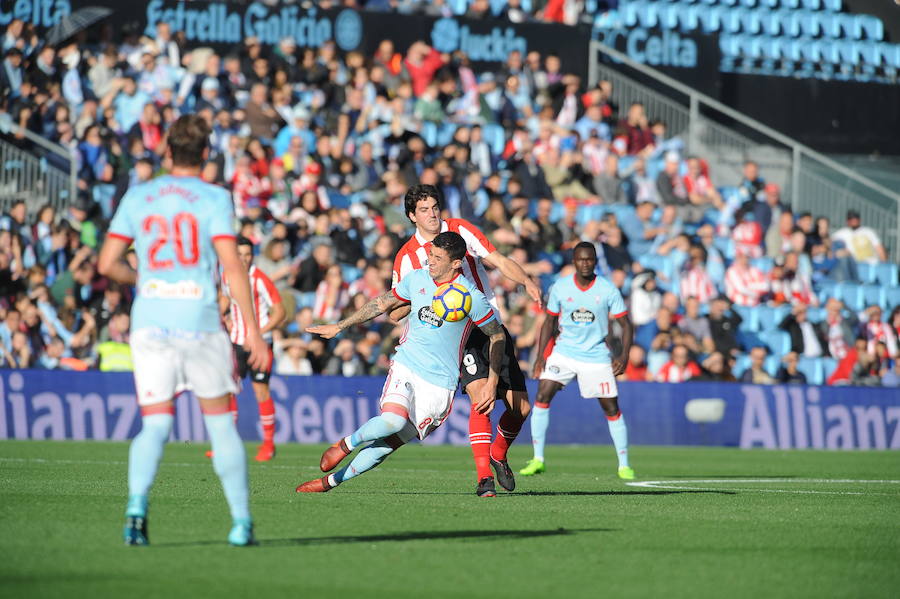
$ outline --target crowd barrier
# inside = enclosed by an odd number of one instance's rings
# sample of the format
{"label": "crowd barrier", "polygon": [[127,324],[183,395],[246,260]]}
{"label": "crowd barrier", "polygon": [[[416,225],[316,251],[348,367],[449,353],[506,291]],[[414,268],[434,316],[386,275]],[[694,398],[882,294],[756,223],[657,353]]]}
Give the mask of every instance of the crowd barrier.
{"label": "crowd barrier", "polygon": [[[635,445],[695,445],[780,449],[900,449],[900,389],[695,383],[672,384],[626,383],[620,385],[620,405],[628,423],[630,442]],[[128,440],[140,430],[140,419],[131,374],[90,372],[79,373],[33,370],[0,372],[0,439]],[[383,382],[382,377],[275,377],[270,382],[277,416],[276,442],[329,443],[351,432],[375,413]],[[561,391],[553,401],[547,442],[557,444],[610,444],[604,417],[597,401],[581,399],[575,384]],[[206,439],[200,407],[188,393],[178,397],[173,440],[199,442]],[[429,444],[467,445],[469,400],[458,395],[448,420],[425,441]],[[239,397],[239,431],[245,440],[259,440],[258,413],[248,384]],[[531,442],[526,424],[518,443]],[[533,380],[528,387],[533,397],[536,390]]]}

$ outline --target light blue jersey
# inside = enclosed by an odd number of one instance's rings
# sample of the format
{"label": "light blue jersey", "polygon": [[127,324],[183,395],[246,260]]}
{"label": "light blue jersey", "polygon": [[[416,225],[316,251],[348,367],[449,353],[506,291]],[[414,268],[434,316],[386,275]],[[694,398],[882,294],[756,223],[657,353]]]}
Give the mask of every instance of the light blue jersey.
{"label": "light blue jersey", "polygon": [[132,309],[132,330],[149,327],[192,332],[210,332],[222,329],[217,302],[217,257],[213,244],[216,238],[235,238],[233,226],[233,203],[228,191],[193,177],[164,176],[132,188],[125,194],[110,225],[109,235],[133,242],[138,260],[138,293]]}
{"label": "light blue jersey", "polygon": [[399,300],[411,303],[411,312],[408,321],[408,329],[394,357],[395,361],[408,367],[416,374],[439,386],[449,389],[455,389],[458,383],[461,357],[467,337],[467,332],[472,325],[481,326],[496,318],[491,306],[475,284],[460,274],[453,281],[468,289],[472,297],[472,306],[468,318],[455,322],[442,321],[430,307],[437,286],[428,272],[428,268],[414,270],[407,275],[391,290]]}
{"label": "light blue jersey", "polygon": [[551,286],[547,303],[547,314],[559,317],[559,333],[553,351],[582,362],[610,363],[611,359],[605,340],[608,333],[608,317],[618,318],[627,312],[621,293],[614,285],[598,275],[587,288],[580,288],[573,275],[558,280]]}

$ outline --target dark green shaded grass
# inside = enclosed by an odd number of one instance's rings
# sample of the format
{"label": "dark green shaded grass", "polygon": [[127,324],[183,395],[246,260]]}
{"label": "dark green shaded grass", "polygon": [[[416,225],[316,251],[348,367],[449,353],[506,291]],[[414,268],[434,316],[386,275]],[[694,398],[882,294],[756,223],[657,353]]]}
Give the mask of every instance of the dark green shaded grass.
{"label": "dark green shaded grass", "polygon": [[[632,461],[641,480],[667,480],[692,489],[662,489],[627,486],[615,477],[615,458],[610,447],[550,447],[547,475],[519,479],[519,490],[490,499],[477,499],[469,448],[409,446],[378,469],[325,495],[294,494],[296,484],[319,474],[316,467],[322,447],[283,445],[273,464],[251,464],[252,503],[260,547],[237,549],[224,543],[230,521],[218,481],[203,453],[204,445],[169,445],[151,499],[149,548],[125,548],[120,539],[126,493],[127,444],[75,442],[1,442],[0,447],[0,594],[4,597],[416,597],[814,597],[895,597],[900,584],[900,483],[804,483],[800,479],[900,480],[900,455],[896,452],[772,452],[698,448],[632,448]],[[515,447],[511,462],[518,469],[529,456],[527,447]],[[794,482],[744,483],[735,480],[782,477]],[[714,478],[712,483],[687,482]]]}

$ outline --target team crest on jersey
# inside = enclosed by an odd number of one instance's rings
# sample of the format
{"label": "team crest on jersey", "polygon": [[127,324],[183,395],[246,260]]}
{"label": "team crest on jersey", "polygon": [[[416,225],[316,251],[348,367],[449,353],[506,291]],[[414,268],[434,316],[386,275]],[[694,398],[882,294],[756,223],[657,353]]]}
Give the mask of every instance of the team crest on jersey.
{"label": "team crest on jersey", "polygon": [[574,323],[579,324],[589,324],[593,322],[596,318],[594,314],[590,311],[583,307],[576,310],[571,313],[571,318]]}
{"label": "team crest on jersey", "polygon": [[442,326],[444,322],[432,309],[430,306],[423,306],[418,312],[418,317],[420,321],[434,328],[438,328]]}

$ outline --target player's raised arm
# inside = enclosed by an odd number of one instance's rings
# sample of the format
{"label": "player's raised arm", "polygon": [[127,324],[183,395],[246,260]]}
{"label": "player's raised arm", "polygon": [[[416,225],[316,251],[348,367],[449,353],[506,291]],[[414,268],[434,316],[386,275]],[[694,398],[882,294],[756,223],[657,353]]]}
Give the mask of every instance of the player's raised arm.
{"label": "player's raised arm", "polygon": [[506,277],[525,287],[526,292],[541,308],[543,304],[540,286],[529,276],[519,264],[495,250],[483,258],[484,262],[499,270]]}
{"label": "player's raised arm", "polygon": [[241,262],[237,252],[237,244],[235,238],[228,236],[219,236],[214,239],[213,244],[225,276],[228,282],[231,295],[237,304],[247,328],[247,334],[245,346],[250,354],[248,362],[253,368],[260,370],[267,368],[270,357],[267,344],[261,335],[256,314],[253,309],[250,285],[247,270]]}
{"label": "player's raised arm", "polygon": [[306,332],[317,334],[326,339],[331,339],[344,330],[358,324],[366,322],[384,313],[409,303],[409,300],[403,298],[397,293],[395,288],[369,301],[356,312],[335,324],[307,327]]}

